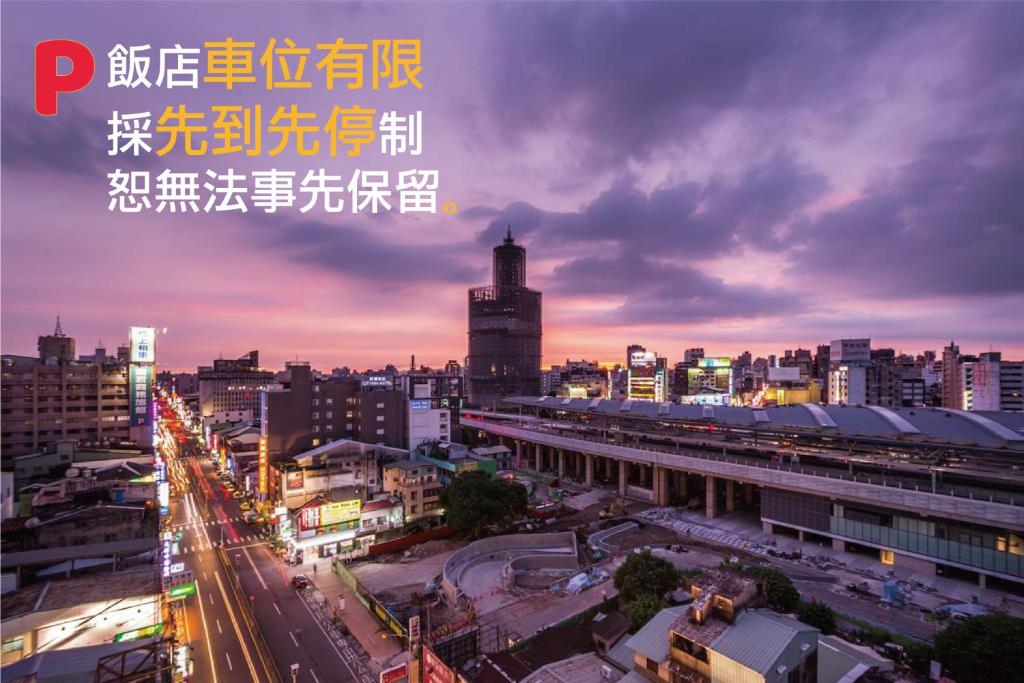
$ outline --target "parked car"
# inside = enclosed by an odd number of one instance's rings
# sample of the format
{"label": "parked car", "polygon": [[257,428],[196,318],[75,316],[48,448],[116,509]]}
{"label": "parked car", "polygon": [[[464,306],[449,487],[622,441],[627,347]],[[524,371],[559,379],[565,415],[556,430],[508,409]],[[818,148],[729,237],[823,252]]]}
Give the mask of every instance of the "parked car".
{"label": "parked car", "polygon": [[310,583],[306,576],[302,574],[298,574],[293,577],[291,583],[292,587],[297,590],[302,590],[308,588],[310,585]]}
{"label": "parked car", "polygon": [[247,501],[243,501],[239,503],[239,508],[244,512],[250,511],[251,510],[251,506]]}

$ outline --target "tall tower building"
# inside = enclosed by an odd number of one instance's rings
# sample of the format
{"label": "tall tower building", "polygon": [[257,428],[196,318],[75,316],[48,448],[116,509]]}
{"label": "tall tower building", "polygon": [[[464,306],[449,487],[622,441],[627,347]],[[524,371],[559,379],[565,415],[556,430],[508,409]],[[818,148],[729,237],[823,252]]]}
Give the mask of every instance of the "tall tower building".
{"label": "tall tower building", "polygon": [[54,334],[39,336],[37,346],[40,360],[44,362],[57,363],[63,363],[75,361],[75,340],[63,334],[59,314],[56,320]]}
{"label": "tall tower building", "polygon": [[952,340],[949,345],[943,349],[942,356],[942,406],[946,408],[962,409],[963,407],[960,349]]}
{"label": "tall tower building", "polygon": [[526,250],[515,243],[509,228],[506,238],[493,250],[493,277],[491,286],[478,287],[469,289],[469,349],[467,359],[468,396],[470,404],[482,407],[497,407],[502,396],[540,396],[541,334],[541,293],[526,287]]}

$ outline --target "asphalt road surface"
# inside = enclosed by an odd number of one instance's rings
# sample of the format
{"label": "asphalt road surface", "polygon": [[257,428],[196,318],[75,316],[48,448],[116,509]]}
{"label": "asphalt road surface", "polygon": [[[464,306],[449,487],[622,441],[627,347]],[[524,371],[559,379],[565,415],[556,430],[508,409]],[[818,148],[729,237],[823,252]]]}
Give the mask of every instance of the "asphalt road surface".
{"label": "asphalt road surface", "polygon": [[[292,665],[299,665],[293,680],[319,683],[329,681],[372,683],[379,675],[356,640],[330,624],[330,610],[316,591],[292,589],[280,560],[270,550],[256,527],[245,522],[238,502],[217,477],[214,466],[191,439],[170,452],[169,475],[177,490],[170,504],[170,529],[181,534],[172,563],[183,563],[196,579],[197,594],[183,599],[186,618],[186,635],[192,648],[192,681],[293,681]],[[260,639],[247,617],[246,601],[266,645],[261,657]],[[224,550],[230,569],[224,567],[216,548]]]}

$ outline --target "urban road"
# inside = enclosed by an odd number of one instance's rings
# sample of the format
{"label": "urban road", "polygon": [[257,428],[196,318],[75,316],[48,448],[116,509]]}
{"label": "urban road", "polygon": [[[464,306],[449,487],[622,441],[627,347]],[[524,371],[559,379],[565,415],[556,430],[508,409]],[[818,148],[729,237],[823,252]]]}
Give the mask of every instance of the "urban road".
{"label": "urban road", "polygon": [[[370,660],[354,638],[346,636],[330,623],[330,611],[316,589],[294,590],[280,561],[271,551],[254,526],[243,521],[238,502],[216,477],[215,469],[192,440],[180,445],[178,457],[171,456],[170,473],[178,494],[171,502],[171,530],[183,532],[173,562],[185,564],[185,571],[192,571],[198,588],[195,595],[185,598],[186,634],[192,648],[193,681],[309,681],[316,683],[331,681],[370,683],[376,680],[377,672],[371,669]],[[217,552],[222,551],[229,566],[225,567]]]}

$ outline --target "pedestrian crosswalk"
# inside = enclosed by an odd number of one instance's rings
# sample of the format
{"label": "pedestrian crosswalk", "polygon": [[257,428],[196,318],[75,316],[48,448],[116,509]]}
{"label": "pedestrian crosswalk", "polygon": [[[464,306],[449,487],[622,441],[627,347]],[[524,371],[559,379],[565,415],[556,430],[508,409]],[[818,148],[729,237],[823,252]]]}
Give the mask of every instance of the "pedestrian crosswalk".
{"label": "pedestrian crosswalk", "polygon": [[208,543],[206,538],[189,539],[188,541],[180,542],[175,556],[182,555],[187,555],[195,553],[209,551],[217,547],[232,548],[255,545],[261,545],[265,541],[258,535],[253,535],[240,535],[235,538],[226,536],[222,541],[218,538],[211,538]]}
{"label": "pedestrian crosswalk", "polygon": [[193,527],[198,527],[204,525],[209,528],[220,526],[226,523],[245,523],[245,518],[238,516],[234,517],[226,517],[222,520],[190,520],[173,526],[184,528]]}

